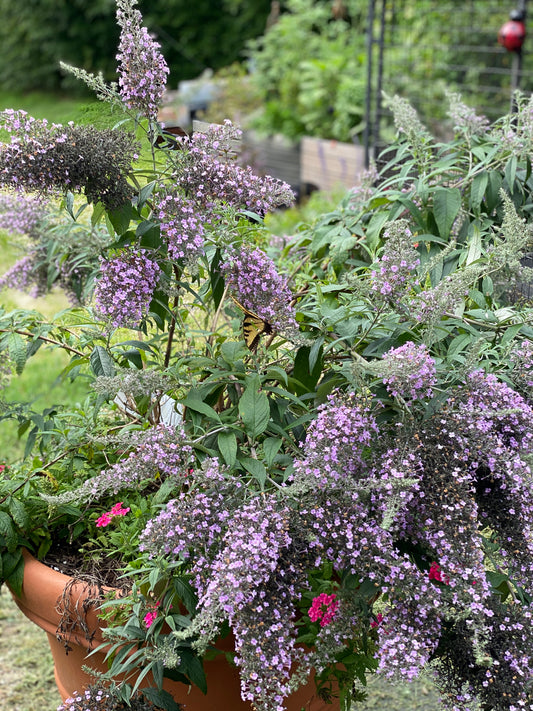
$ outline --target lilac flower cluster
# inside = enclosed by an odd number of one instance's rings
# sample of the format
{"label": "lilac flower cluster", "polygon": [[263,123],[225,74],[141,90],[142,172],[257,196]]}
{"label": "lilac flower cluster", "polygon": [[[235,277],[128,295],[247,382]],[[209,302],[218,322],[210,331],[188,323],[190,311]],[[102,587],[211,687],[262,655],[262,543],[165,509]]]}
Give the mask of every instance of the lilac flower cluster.
{"label": "lilac flower cluster", "polygon": [[255,175],[250,167],[243,168],[234,161],[233,143],[238,136],[230,121],[226,121],[224,125],[210,127],[207,133],[196,133],[184,142],[187,154],[175,176],[176,183],[203,208],[209,208],[215,203],[223,203],[239,210],[247,210],[263,216],[269,211],[282,205],[289,206],[294,202],[294,194],[289,185],[269,176],[262,177]]}
{"label": "lilac flower cluster", "polygon": [[451,118],[453,122],[453,127],[455,131],[459,131],[470,137],[473,136],[484,135],[489,126],[489,121],[484,115],[477,115],[473,109],[462,102],[460,94],[449,92],[447,97],[450,104],[448,114]]}
{"label": "lilac flower cluster", "polygon": [[193,261],[203,250],[205,230],[204,225],[205,218],[198,210],[194,201],[187,198],[178,193],[174,193],[161,198],[157,205],[157,217],[160,222],[161,235],[166,239],[170,258],[175,260],[182,259]]}
{"label": "lilac flower cluster", "polygon": [[382,254],[371,273],[371,288],[374,293],[381,296],[390,301],[396,301],[403,296],[411,287],[412,278],[420,262],[419,256],[412,244],[412,235],[406,221],[400,220],[390,224],[383,235],[385,242]]}
{"label": "lilac flower cluster", "polygon": [[238,483],[226,478],[216,460],[211,460],[195,478],[196,487],[170,502],[155,520],[149,522],[141,537],[141,549],[168,556],[178,556],[191,561],[191,570],[199,599],[198,612],[189,631],[201,635],[197,645],[200,654],[216,637],[224,620],[228,620],[235,636],[236,663],[241,667],[242,697],[265,711],[282,711],[284,698],[290,693],[289,677],[295,661],[302,656],[295,645],[296,636],[293,622],[296,589],[304,583],[306,572],[305,561],[295,554],[289,528],[290,510],[271,493],[245,500]]}
{"label": "lilac flower cluster", "polygon": [[39,237],[47,207],[47,202],[40,197],[34,195],[9,191],[0,193],[0,229],[4,230],[10,234],[26,235],[35,240]]}
{"label": "lilac flower cluster", "polygon": [[390,350],[384,354],[381,363],[383,375],[383,381],[386,385],[388,392],[394,397],[400,397],[406,402],[412,402],[433,396],[432,388],[436,383],[436,367],[434,359],[430,356],[426,344],[418,344],[408,341],[404,345]]}
{"label": "lilac flower cluster", "polygon": [[96,711],[100,709],[104,710],[110,699],[110,694],[100,687],[93,688],[89,687],[82,692],[75,692],[72,696],[68,698],[58,707],[57,711]]}
{"label": "lilac flower cluster", "polygon": [[37,298],[47,293],[47,279],[46,268],[43,269],[41,262],[42,256],[37,252],[34,251],[19,260],[0,277],[0,291],[4,289],[15,289],[24,292],[28,292],[33,298]]}
{"label": "lilac flower cluster", "polygon": [[[438,672],[447,688],[457,690],[453,702],[463,710],[462,691],[466,686],[479,698],[490,705],[498,695],[506,701],[504,705],[494,705],[496,709],[523,708],[529,696],[527,679],[533,674],[533,639],[522,622],[532,616],[528,606],[505,612],[492,588],[487,570],[485,531],[490,530],[501,570],[508,571],[513,585],[520,586],[528,596],[533,592],[533,578],[529,562],[533,553],[533,493],[530,486],[529,456],[533,429],[532,410],[522,398],[494,376],[478,371],[470,375],[464,385],[455,391],[444,409],[418,429],[412,447],[421,459],[422,466],[415,496],[408,497],[395,517],[391,530],[395,537],[422,553],[431,564],[428,576],[441,588],[442,600],[433,616],[424,624],[428,637],[439,641]],[[386,617],[387,645],[392,649],[388,613]],[[444,574],[439,577],[431,574],[437,564]],[[437,634],[437,625],[445,622],[441,634]],[[385,666],[391,668],[394,653]],[[457,609],[463,611],[457,619]]]}
{"label": "lilac flower cluster", "polygon": [[[304,444],[304,458],[295,463],[295,478],[286,492],[288,500],[272,494],[251,495],[240,481],[223,473],[215,460],[208,463],[203,472],[195,472],[190,479],[196,484],[167,505],[157,518],[149,522],[141,538],[141,550],[187,560],[199,598],[199,611],[189,632],[200,635],[198,646],[200,654],[215,638],[226,618],[235,634],[237,661],[241,671],[243,699],[251,700],[260,711],[282,711],[284,700],[294,686],[290,676],[298,669],[305,674],[313,664],[318,670],[332,662],[332,651],[346,646],[346,637],[361,624],[360,607],[344,591],[335,600],[335,611],[319,629],[315,650],[306,652],[296,647],[295,606],[300,591],[309,586],[307,573],[329,560],[337,569],[374,583],[374,591],[388,592],[392,606],[402,599],[402,590],[414,588],[428,618],[432,607],[438,607],[441,591],[405,556],[397,553],[392,536],[381,525],[390,494],[409,490],[417,473],[416,456],[395,459],[387,475],[382,471],[387,459],[373,460],[369,442],[379,434],[375,424],[365,431],[365,423],[373,418],[354,395],[346,399],[332,398],[310,430]],[[438,641],[434,635],[428,643],[421,625],[416,637],[420,664]],[[323,473],[318,473],[320,462],[329,450]]]}
{"label": "lilac flower cluster", "polygon": [[225,261],[221,266],[221,270],[229,286],[235,294],[237,299],[245,309],[251,311],[270,324],[273,330],[288,336],[298,331],[294,308],[291,303],[293,296],[284,278],[279,274],[273,261],[260,249],[243,246],[239,252],[233,251],[228,251]]}
{"label": "lilac flower cluster", "polygon": [[133,247],[122,251],[110,259],[101,261],[101,272],[94,291],[95,307],[99,316],[108,321],[115,327],[137,327],[143,318],[147,315],[149,306],[161,272],[159,265],[148,257],[146,250],[137,250]]}
{"label": "lilac flower cluster", "polygon": [[76,692],[70,697],[65,700],[56,710],[59,711],[162,711],[140,692],[135,692],[131,697],[127,703],[120,700],[112,691],[99,683],[95,683],[85,688],[83,692]]}
{"label": "lilac flower cluster", "polygon": [[169,69],[163,56],[160,51],[160,45],[149,34],[147,29],[142,26],[142,15],[135,7],[137,0],[117,0],[117,22],[121,29],[117,59],[119,63],[118,69],[120,94],[122,99],[128,108],[138,110],[143,116],[155,121],[165,88]]}
{"label": "lilac flower cluster", "polygon": [[187,477],[187,468],[191,461],[192,449],[185,441],[183,431],[160,424],[147,430],[132,435],[130,444],[133,449],[129,455],[94,477],[85,480],[81,486],[74,490],[59,496],[42,496],[51,503],[59,504],[74,501],[83,503],[98,500],[105,496],[131,488],[139,488],[146,482],[153,482],[157,479],[161,481],[168,478],[181,482]]}
{"label": "lilac flower cluster", "polygon": [[0,146],[0,185],[19,190],[31,191],[41,194],[48,194],[52,191],[84,191],[88,200],[94,202],[101,201],[107,208],[114,208],[121,205],[131,197],[132,191],[126,180],[133,161],[137,156],[138,146],[133,137],[121,130],[98,129],[90,125],[83,126],[50,124],[45,120],[37,120],[23,111],[6,110],[0,113],[0,126],[11,134],[11,141]]}
{"label": "lilac flower cluster", "polygon": [[318,416],[310,425],[307,434],[305,446],[305,458],[295,463],[296,480],[301,481],[300,473],[305,472],[305,481],[311,484],[312,488],[327,489],[328,485],[339,486],[351,479],[356,481],[363,476],[368,476],[370,447],[379,433],[376,421],[366,401],[359,401],[353,394],[346,397],[344,401],[340,401],[338,395],[330,395],[326,403],[318,408]]}

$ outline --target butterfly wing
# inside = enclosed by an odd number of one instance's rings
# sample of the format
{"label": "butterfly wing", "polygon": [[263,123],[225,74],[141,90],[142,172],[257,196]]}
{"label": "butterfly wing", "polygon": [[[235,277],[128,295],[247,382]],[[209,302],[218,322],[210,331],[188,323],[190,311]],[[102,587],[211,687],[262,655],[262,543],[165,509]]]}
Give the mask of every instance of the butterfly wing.
{"label": "butterfly wing", "polygon": [[264,335],[272,334],[272,328],[269,323],[254,314],[247,312],[245,315],[242,326],[244,339],[247,346],[251,352],[256,353],[260,338]]}
{"label": "butterfly wing", "polygon": [[155,138],[155,146],[172,150],[181,148],[181,139],[190,137],[190,134],[179,126],[161,126],[161,133]]}
{"label": "butterfly wing", "polygon": [[256,353],[260,339],[263,335],[267,335],[273,333],[272,325],[245,307],[232,296],[233,302],[245,313],[242,326],[243,333],[243,337],[247,346],[251,352]]}

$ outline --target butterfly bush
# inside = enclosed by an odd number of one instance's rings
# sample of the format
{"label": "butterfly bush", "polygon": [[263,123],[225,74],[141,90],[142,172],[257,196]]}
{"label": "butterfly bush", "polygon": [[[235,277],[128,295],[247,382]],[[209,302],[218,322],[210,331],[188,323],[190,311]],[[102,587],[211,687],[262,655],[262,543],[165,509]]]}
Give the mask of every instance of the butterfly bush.
{"label": "butterfly bush", "polygon": [[120,63],[118,68],[120,95],[126,106],[131,109],[135,109],[147,118],[155,121],[166,85],[169,69],[165,60],[160,51],[160,45],[150,35],[147,29],[142,26],[142,14],[135,8],[136,0],[117,0],[117,22],[121,29],[117,59]]}
{"label": "butterfly bush", "polygon": [[[351,707],[369,671],[408,683],[425,671],[434,675],[448,709],[470,711],[478,705],[500,711],[532,708],[533,664],[532,330],[531,307],[526,295],[515,304],[508,287],[524,276],[520,261],[531,247],[531,194],[527,159],[509,163],[511,148],[527,153],[531,100],[519,101],[517,113],[491,129],[451,95],[454,140],[438,145],[403,98],[390,100],[399,137],[384,174],[372,170],[337,209],[285,242],[282,268],[271,256],[261,217],[293,200],[289,185],[268,177],[258,177],[238,162],[240,130],[228,122],[166,143],[158,140],[157,111],[169,71],[133,0],[117,0],[119,85],[90,80],[105,100],[120,101],[150,157],[137,170],[138,144],[130,133],[47,123],[13,110],[0,115],[10,140],[0,147],[0,184],[9,191],[4,203],[5,227],[33,236],[29,253],[1,281],[30,288],[80,278],[94,308],[70,310],[50,322],[34,312],[0,313],[0,354],[14,372],[45,343],[69,355],[68,374],[90,376],[93,387],[86,402],[68,412],[48,407],[42,415],[20,404],[1,403],[1,417],[11,417],[29,434],[25,461],[5,467],[0,485],[4,572],[16,562],[15,542],[39,552],[70,535],[88,559],[107,558],[132,581],[129,595],[106,602],[109,642],[126,651],[110,655],[109,692],[91,689],[64,703],[65,708],[115,708],[130,702],[131,689],[119,681],[139,671],[154,681],[148,697],[169,706],[159,684],[166,672],[202,687],[201,663],[229,630],[243,698],[257,711],[284,711],[293,692],[314,676],[321,701]],[[84,226],[74,244],[54,228],[55,239],[43,240],[39,233],[53,229],[16,201],[26,190],[37,209],[45,194],[83,192],[93,211],[66,197],[71,222]],[[228,317],[234,300],[248,318],[263,320],[265,349],[244,342]]]}

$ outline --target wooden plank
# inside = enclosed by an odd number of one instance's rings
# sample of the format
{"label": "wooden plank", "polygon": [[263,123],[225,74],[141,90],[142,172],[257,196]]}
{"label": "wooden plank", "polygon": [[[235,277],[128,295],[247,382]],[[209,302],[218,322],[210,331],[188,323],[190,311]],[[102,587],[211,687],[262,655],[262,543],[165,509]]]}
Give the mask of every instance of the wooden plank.
{"label": "wooden plank", "polygon": [[360,146],[340,142],[309,137],[303,137],[301,143],[300,177],[303,184],[310,184],[322,190],[332,190],[340,185],[350,189],[359,183],[361,174],[364,170],[364,149]]}

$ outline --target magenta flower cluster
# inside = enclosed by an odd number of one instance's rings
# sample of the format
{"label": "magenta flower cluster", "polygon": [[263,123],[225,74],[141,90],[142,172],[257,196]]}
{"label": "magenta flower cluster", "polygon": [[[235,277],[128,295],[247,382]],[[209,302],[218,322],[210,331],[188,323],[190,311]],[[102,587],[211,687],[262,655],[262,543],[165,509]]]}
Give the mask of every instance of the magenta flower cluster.
{"label": "magenta flower cluster", "polygon": [[156,120],[158,111],[165,88],[169,69],[165,60],[160,51],[160,45],[151,37],[146,28],[142,26],[142,14],[133,6],[137,4],[136,0],[117,0],[117,22],[121,29],[117,59],[119,63],[118,71],[119,75],[119,86],[121,98],[127,107],[137,110],[141,115],[152,120]]}
{"label": "magenta flower cluster", "polygon": [[295,317],[295,311],[292,302],[293,296],[287,284],[286,279],[279,274],[274,263],[261,249],[243,245],[239,251],[228,251],[225,261],[221,266],[221,270],[230,288],[244,308],[252,312],[270,324],[274,331],[284,334],[290,334],[298,329]]}
{"label": "magenta flower cluster", "polygon": [[105,527],[109,525],[115,517],[119,516],[123,516],[130,512],[130,507],[123,507],[122,502],[118,502],[110,509],[110,511],[106,512],[99,517],[96,522],[96,527]]}
{"label": "magenta flower cluster", "polygon": [[94,291],[95,309],[99,316],[107,321],[114,327],[125,327],[136,328],[147,315],[150,303],[155,289],[158,283],[161,270],[157,263],[148,257],[145,250],[139,250],[132,247],[123,250],[109,260],[102,260],[100,275]]}
{"label": "magenta flower cluster", "polygon": [[333,619],[339,606],[336,594],[332,593],[330,594],[322,593],[313,599],[312,604],[308,612],[310,620],[314,622],[319,621],[320,626],[323,627],[329,624]]}

